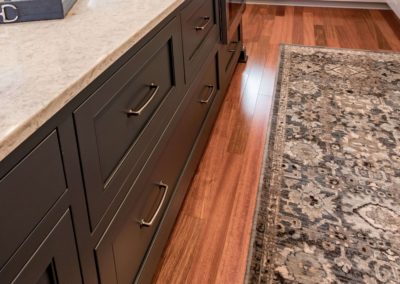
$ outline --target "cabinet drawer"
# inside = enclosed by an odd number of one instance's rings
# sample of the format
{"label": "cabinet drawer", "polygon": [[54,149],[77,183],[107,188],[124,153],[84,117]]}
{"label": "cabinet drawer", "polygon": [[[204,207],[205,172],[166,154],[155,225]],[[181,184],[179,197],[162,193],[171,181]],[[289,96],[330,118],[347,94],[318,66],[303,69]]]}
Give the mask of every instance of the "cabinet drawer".
{"label": "cabinet drawer", "polygon": [[163,130],[173,115],[182,98],[181,89],[183,85],[183,67],[179,57],[180,38],[178,22],[175,18],[118,71],[80,107],[74,112],[88,202],[89,212],[92,229],[96,226],[129,174],[136,169],[140,169],[141,156],[154,146]]}
{"label": "cabinet drawer", "polygon": [[241,45],[239,31],[238,29],[234,34],[233,38],[230,41],[227,45],[223,45],[221,49],[221,56],[220,54],[222,70],[223,72],[227,72],[230,68],[232,66],[236,64],[235,59],[237,59],[240,51]]}
{"label": "cabinet drawer", "polygon": [[[165,143],[161,141],[159,146],[150,158],[141,176],[131,189],[124,203],[117,214],[115,219],[97,247],[96,253],[101,283],[132,283],[135,278],[165,210],[169,200],[174,191],[181,173],[190,153],[208,110],[215,96],[218,92],[217,71],[217,61],[213,58],[198,81],[185,97],[182,112],[180,111],[177,118],[177,123],[172,134]],[[153,224],[148,227],[139,224],[144,221],[149,222],[153,219]],[[161,146],[162,142],[166,146]]]}
{"label": "cabinet drawer", "polygon": [[155,154],[151,157],[138,181],[134,185],[128,194],[127,198],[118,212],[116,220],[111,224],[106,234],[102,239],[95,252],[97,259],[100,279],[101,283],[132,283],[135,278],[150,243],[157,228],[164,211],[174,189],[181,169],[185,161],[176,157],[180,146],[168,144],[165,150],[160,154]]}
{"label": "cabinet drawer", "polygon": [[48,211],[64,193],[67,189],[57,132],[55,130],[43,141],[14,168],[0,180],[0,224],[2,233],[0,233],[0,269],[10,257],[29,235]]}
{"label": "cabinet drawer", "polygon": [[219,93],[218,69],[216,56],[211,56],[211,60],[205,63],[201,73],[188,92],[188,104],[177,127],[177,132],[172,139],[185,141],[185,145],[192,147],[209,109],[212,104],[214,99]]}
{"label": "cabinet drawer", "polygon": [[182,23],[183,43],[187,82],[192,80],[202,64],[208,56],[219,38],[219,32],[217,18],[218,20],[216,6],[214,0],[194,0],[181,12]]}

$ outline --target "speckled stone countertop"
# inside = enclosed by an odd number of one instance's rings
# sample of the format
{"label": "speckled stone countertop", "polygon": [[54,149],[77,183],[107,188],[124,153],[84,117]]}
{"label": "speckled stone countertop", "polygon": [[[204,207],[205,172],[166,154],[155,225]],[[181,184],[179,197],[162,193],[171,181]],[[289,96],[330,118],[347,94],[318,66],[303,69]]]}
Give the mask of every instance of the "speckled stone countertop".
{"label": "speckled stone countertop", "polygon": [[89,84],[130,48],[181,4],[185,1],[182,0],[78,0],[65,19],[48,21],[0,25],[0,161],[19,145]]}

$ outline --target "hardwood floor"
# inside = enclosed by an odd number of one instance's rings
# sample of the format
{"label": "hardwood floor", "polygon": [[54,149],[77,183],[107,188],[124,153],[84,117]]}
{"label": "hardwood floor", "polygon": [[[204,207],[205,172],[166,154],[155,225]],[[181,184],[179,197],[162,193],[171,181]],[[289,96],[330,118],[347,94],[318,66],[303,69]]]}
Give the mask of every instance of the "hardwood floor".
{"label": "hardwood floor", "polygon": [[247,65],[239,64],[236,70],[226,98],[213,131],[209,144],[189,191],[157,274],[153,283],[243,283],[260,171],[262,162],[263,150],[275,78],[280,43],[287,43],[376,50],[389,50],[400,51],[400,22],[391,11],[341,9],[248,5],[244,18],[244,40],[248,51],[249,59]]}

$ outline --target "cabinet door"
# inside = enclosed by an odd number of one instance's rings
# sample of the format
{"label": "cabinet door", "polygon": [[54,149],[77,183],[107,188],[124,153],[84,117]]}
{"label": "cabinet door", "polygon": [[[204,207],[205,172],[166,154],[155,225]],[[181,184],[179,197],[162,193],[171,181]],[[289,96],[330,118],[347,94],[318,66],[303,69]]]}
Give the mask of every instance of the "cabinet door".
{"label": "cabinet door", "polygon": [[0,225],[1,229],[0,234],[0,268],[4,266],[10,258],[23,243],[43,218],[44,216],[64,194],[67,190],[66,179],[64,173],[64,167],[61,154],[57,131],[54,131],[36,147],[4,177],[0,179]]}
{"label": "cabinet door", "polygon": [[0,283],[31,284],[57,284],[77,284],[82,283],[79,266],[79,262],[77,254],[70,212],[68,210],[59,221],[47,236],[32,256],[27,262],[16,276],[11,277],[7,275],[7,271],[1,271],[0,276]]}

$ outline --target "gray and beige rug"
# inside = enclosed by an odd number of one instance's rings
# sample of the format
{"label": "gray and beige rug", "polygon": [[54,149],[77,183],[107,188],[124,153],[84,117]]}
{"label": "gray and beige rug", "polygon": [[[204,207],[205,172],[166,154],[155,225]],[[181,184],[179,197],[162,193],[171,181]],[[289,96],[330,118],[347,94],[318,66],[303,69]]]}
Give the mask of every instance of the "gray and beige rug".
{"label": "gray and beige rug", "polygon": [[376,53],[351,50],[318,48],[282,45],[280,66],[276,89],[273,115],[271,121],[263,175],[258,198],[258,207],[255,216],[253,238],[246,281],[250,283],[400,283],[400,53]]}

